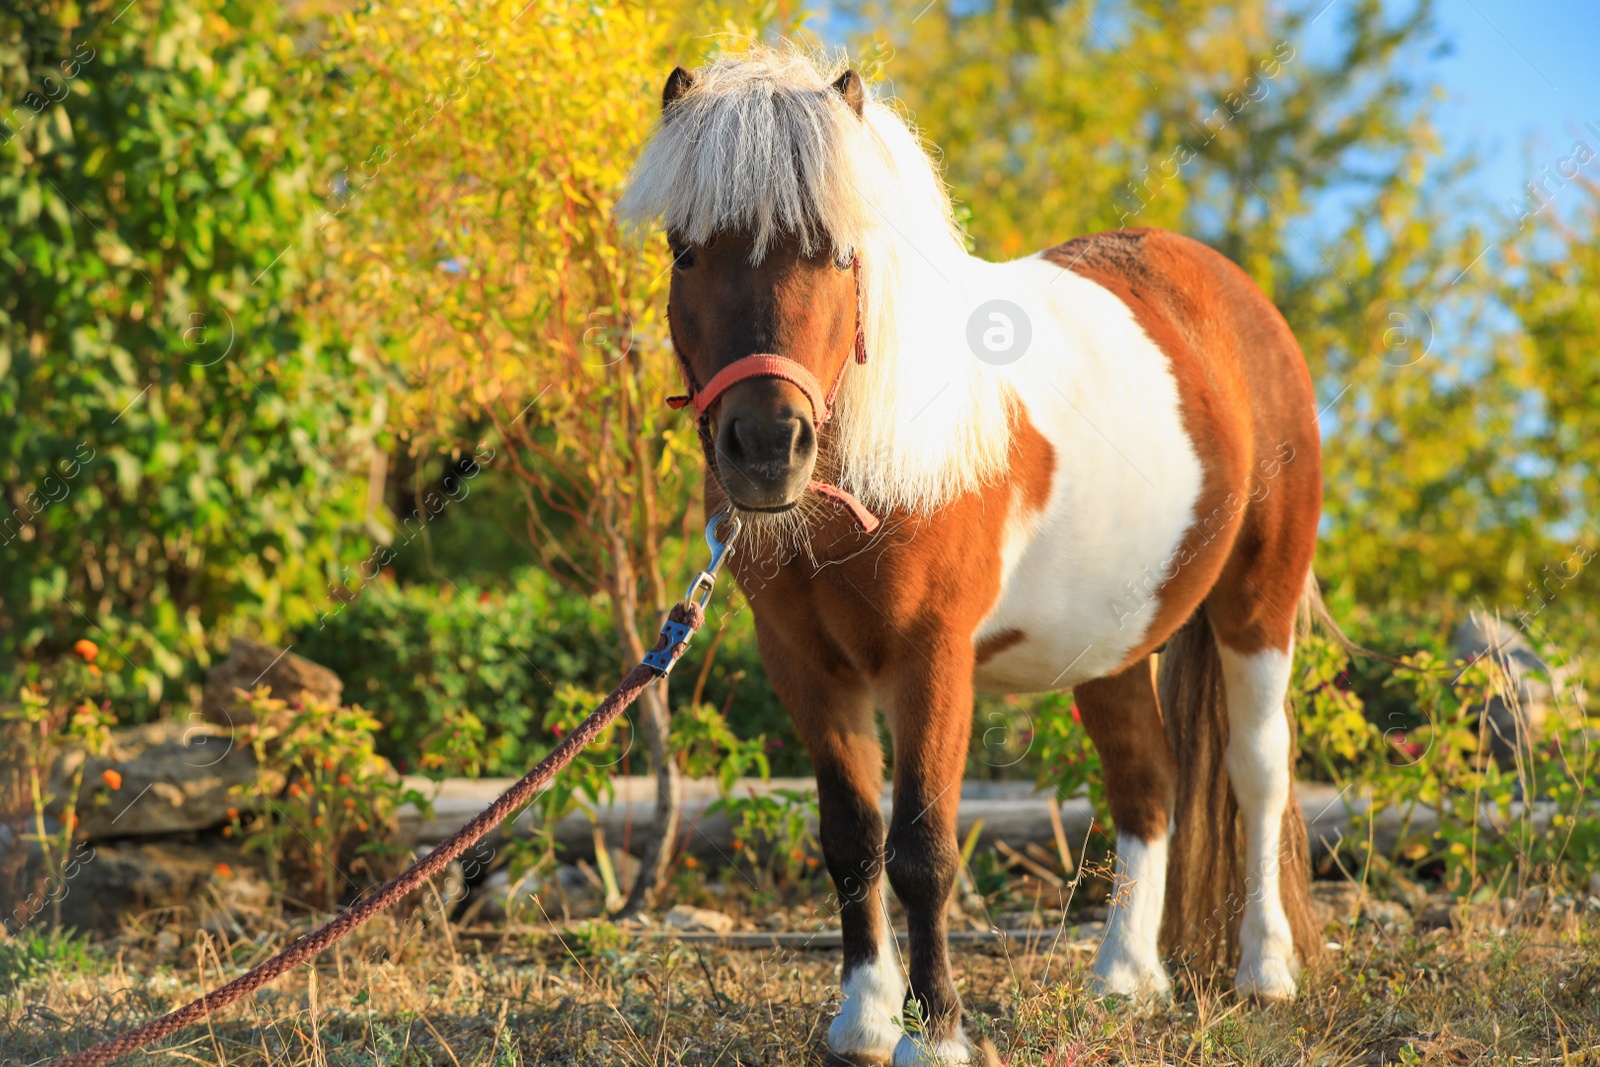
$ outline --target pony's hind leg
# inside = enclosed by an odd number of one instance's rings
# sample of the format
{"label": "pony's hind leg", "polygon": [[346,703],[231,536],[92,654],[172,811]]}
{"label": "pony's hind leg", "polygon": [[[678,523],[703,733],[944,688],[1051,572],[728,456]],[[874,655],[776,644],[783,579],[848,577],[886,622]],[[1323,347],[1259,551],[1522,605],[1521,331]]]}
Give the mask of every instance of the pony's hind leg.
{"label": "pony's hind leg", "polygon": [[1165,893],[1169,824],[1174,799],[1176,767],[1163,727],[1154,684],[1152,658],[1146,657],[1118,674],[1079,685],[1074,694],[1085,727],[1101,759],[1111,814],[1118,828],[1114,880],[1105,935],[1091,966],[1092,984],[1101,992],[1125,995],[1140,1001],[1165,998],[1172,987],[1161,961],[1158,945]]}
{"label": "pony's hind leg", "polygon": [[821,669],[790,646],[777,655],[766,655],[780,640],[775,634],[760,634],[772,685],[791,716],[813,762],[818,790],[820,843],[835,890],[843,943],[840,1010],[827,1031],[828,1062],[862,1067],[888,1065],[902,1034],[901,1018],[906,992],[906,983],[883,900],[884,824],[879,805],[884,764],[868,688],[841,665]]}
{"label": "pony's hind leg", "polygon": [[1257,585],[1245,583],[1251,595],[1230,594],[1214,595],[1212,617],[1224,681],[1229,733],[1224,759],[1243,825],[1245,845],[1245,891],[1239,929],[1240,961],[1234,982],[1237,994],[1268,999],[1286,999],[1294,996],[1299,969],[1292,926],[1284,905],[1282,869],[1285,862],[1304,862],[1304,857],[1283,857],[1283,822],[1291,794],[1292,732],[1284,705],[1291,677],[1294,599],[1286,599],[1282,606],[1268,601]]}

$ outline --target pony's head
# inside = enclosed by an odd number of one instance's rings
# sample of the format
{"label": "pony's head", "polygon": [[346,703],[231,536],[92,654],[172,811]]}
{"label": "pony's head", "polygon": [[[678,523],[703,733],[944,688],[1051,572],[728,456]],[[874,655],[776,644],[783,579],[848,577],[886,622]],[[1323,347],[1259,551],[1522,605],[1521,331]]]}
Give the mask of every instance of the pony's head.
{"label": "pony's head", "polygon": [[[779,236],[759,263],[751,264],[752,236],[731,231],[700,244],[669,234],[674,261],[668,308],[674,342],[704,410],[722,484],[737,507],[752,511],[787,511],[799,501],[811,478],[817,457],[817,432],[830,415],[833,389],[855,350],[857,305],[852,256],[823,249],[805,250],[798,238]],[[746,368],[757,372],[718,388]],[[776,355],[780,359],[747,359],[752,355]]]}
{"label": "pony's head", "polygon": [[[736,507],[752,512],[787,512],[800,502],[815,471],[879,508],[923,508],[975,483],[1004,444],[1004,415],[993,389],[951,389],[962,409],[916,422],[905,382],[968,375],[969,355],[947,369],[931,351],[919,369],[900,358],[901,318],[916,320],[901,295],[914,286],[907,274],[965,256],[944,189],[916,137],[896,113],[877,101],[856,71],[793,50],[752,49],[693,71],[676,68],[665,82],[661,120],[635,167],[617,212],[626,223],[663,224],[674,260],[667,304],[673,341],[706,420],[718,476]],[[999,412],[1001,433],[980,432],[978,404]],[[859,331],[867,365],[852,367]]]}

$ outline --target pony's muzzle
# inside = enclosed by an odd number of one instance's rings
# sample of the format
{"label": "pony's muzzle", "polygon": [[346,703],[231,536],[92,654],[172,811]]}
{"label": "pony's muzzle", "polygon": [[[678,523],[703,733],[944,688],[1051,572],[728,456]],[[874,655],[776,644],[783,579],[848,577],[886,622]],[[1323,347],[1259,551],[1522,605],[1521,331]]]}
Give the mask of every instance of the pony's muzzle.
{"label": "pony's muzzle", "polygon": [[723,484],[736,507],[751,511],[784,511],[796,505],[807,486],[816,461],[816,434],[809,405],[792,403],[784,394],[793,389],[785,383],[766,380],[749,382],[723,400],[715,436],[716,460]]}

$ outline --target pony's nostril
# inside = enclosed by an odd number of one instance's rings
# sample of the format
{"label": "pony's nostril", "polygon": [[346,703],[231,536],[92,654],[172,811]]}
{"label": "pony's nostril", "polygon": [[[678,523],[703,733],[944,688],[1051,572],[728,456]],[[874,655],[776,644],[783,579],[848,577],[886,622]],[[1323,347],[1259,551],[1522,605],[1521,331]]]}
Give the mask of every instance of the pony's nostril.
{"label": "pony's nostril", "polygon": [[789,438],[787,450],[789,460],[792,464],[801,457],[803,446],[803,425],[799,419],[793,419],[788,421],[789,431]]}
{"label": "pony's nostril", "polygon": [[729,460],[742,464],[750,453],[745,439],[746,425],[743,420],[733,419],[728,424],[725,431],[719,435],[723,452]]}

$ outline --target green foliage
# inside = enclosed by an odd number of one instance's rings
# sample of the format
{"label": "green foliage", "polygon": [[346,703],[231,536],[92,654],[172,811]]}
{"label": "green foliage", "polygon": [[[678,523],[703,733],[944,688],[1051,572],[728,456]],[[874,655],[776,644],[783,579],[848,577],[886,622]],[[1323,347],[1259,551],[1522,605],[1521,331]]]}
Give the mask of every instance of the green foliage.
{"label": "green foliage", "polygon": [[224,829],[228,836],[242,836],[245,850],[262,853],[270,881],[280,885],[306,886],[303,894],[331,910],[352,890],[360,887],[349,884],[352,873],[380,874],[369,857],[396,851],[383,840],[401,804],[412,803],[425,815],[431,810],[426,796],[408,787],[374,749],[378,721],[358,706],[340,706],[313,701],[292,709],[263,686],[245,697],[251,720],[245,727],[245,737],[255,753],[257,764],[288,783],[279,797],[258,795],[262,787],[235,786],[233,795],[255,812],[251,815],[231,810],[232,825]]}
{"label": "green foliage", "polygon": [[1340,781],[1357,767],[1370,746],[1374,724],[1369,721],[1363,699],[1348,686],[1350,654],[1331,637],[1314,632],[1296,646],[1295,722],[1298,733],[1300,777],[1323,781]]}
{"label": "green foliage", "polygon": [[[385,723],[379,751],[406,767],[415,766],[426,742],[453,715],[470,710],[484,736],[478,762],[482,774],[522,774],[549,736],[541,725],[542,710],[556,689],[565,684],[603,693],[617,682],[623,667],[612,623],[600,600],[567,591],[538,569],[524,569],[495,584],[447,581],[442,588],[377,581],[364,585],[340,610],[295,635],[295,651],[338,672],[350,693]],[[684,731],[692,721],[711,729],[716,711],[693,709],[694,686],[707,666],[701,697],[726,707],[727,728],[738,738],[762,738],[760,757],[746,744],[735,777],[760,765],[761,773],[808,774],[810,764],[785,712],[765,680],[748,610],[725,609],[723,635],[702,634],[674,673],[675,716],[690,716],[674,729]]]}
{"label": "green foliage", "polygon": [[[0,700],[0,834],[11,841],[25,842],[38,851],[42,864],[31,884],[27,876],[30,847],[8,848],[0,856],[0,908],[8,933],[23,929],[48,903],[55,923],[60,924],[60,903],[77,868],[73,847],[87,755],[104,752],[113,720],[106,702],[98,700],[105,688],[105,676],[95,661],[99,650],[91,641],[79,640],[74,655],[44,670],[32,663],[15,703]],[[105,782],[112,789],[120,788],[120,776]],[[105,793],[96,793],[96,799],[104,803]],[[52,773],[65,769],[59,778]]]}
{"label": "green foliage", "polygon": [[346,692],[370,708],[386,723],[380,751],[414,766],[424,740],[460,709],[468,709],[484,728],[483,771],[490,774],[522,774],[545,737],[541,710],[559,685],[567,684],[605,691],[615,683],[621,661],[606,610],[592,599],[562,593],[544,573],[530,568],[503,585],[400,586],[381,580],[365,585],[341,611],[297,635],[296,651],[335,670],[346,683]]}
{"label": "green foliage", "polygon": [[803,871],[817,868],[820,846],[810,831],[810,824],[819,816],[815,791],[779,789],[764,793],[751,790],[744,796],[724,794],[707,806],[707,814],[726,813],[734,825],[734,850],[745,858],[765,885],[794,881]]}
{"label": "green foliage", "polygon": [[22,931],[16,936],[0,940],[0,994],[11,994],[32,983],[65,974],[95,975],[108,970],[108,961],[85,935],[57,927],[42,929],[36,927]]}
{"label": "green foliage", "polygon": [[125,715],[143,716],[169,697],[170,684],[207,663],[227,632],[252,619],[270,638],[310,616],[314,592],[362,518],[363,490],[343,469],[363,453],[371,396],[360,368],[306,327],[294,312],[308,227],[310,165],[302,118],[304,102],[319,92],[320,72],[304,69],[276,5],[264,0],[186,0],[164,4],[48,1],[11,7],[0,19],[0,99],[15,105],[0,117],[0,271],[0,435],[0,664],[21,657],[59,655],[68,635],[89,623],[119,666],[114,697]]}
{"label": "green foliage", "polygon": [[685,774],[692,778],[715,778],[720,793],[726,795],[732,791],[738,778],[748,776],[753,772],[764,779],[770,776],[770,766],[764,751],[766,738],[761,734],[742,739],[719,711],[707,704],[699,704],[675,710],[669,736],[669,744]]}
{"label": "green foliage", "polygon": [[[1600,867],[1600,832],[1592,805],[1600,794],[1600,755],[1594,744],[1600,721],[1574,702],[1572,691],[1560,688],[1537,743],[1523,747],[1512,766],[1502,768],[1489,756],[1487,704],[1496,694],[1516,707],[1516,686],[1490,656],[1470,663],[1425,647],[1402,657],[1403,666],[1363,664],[1329,639],[1314,634],[1301,644],[1292,698],[1300,731],[1301,777],[1337,781],[1370,805],[1350,834],[1349,859],[1388,877],[1397,864],[1466,898],[1515,894],[1532,884],[1564,883],[1583,887]],[[1399,818],[1400,833],[1389,855],[1367,855],[1368,820]],[[1378,622],[1378,632],[1416,634],[1417,623],[1397,624],[1396,615],[1357,615],[1357,624]],[[1547,645],[1539,650],[1547,662],[1556,662],[1557,651]],[[1556,684],[1559,679],[1530,675],[1530,680]],[[1369,699],[1388,710],[1376,715]],[[1445,629],[1438,621],[1424,633]]]}
{"label": "green foliage", "polygon": [[[540,822],[547,828],[573,810],[582,810],[592,821],[598,818],[598,806],[614,798],[614,778],[621,755],[608,751],[621,731],[614,722],[560,772],[534,803],[541,813]],[[603,699],[603,695],[571,685],[564,685],[556,690],[542,723],[557,742],[583,722]]]}
{"label": "green foliage", "polygon": [[757,646],[751,611],[733,583],[724,577],[713,600],[708,622],[675,669],[672,696],[675,717],[684,713],[686,704],[707,703],[720,708],[734,734],[746,738],[764,737],[764,755],[771,774],[783,777],[811,774],[810,761],[788,715],[767,679]]}

